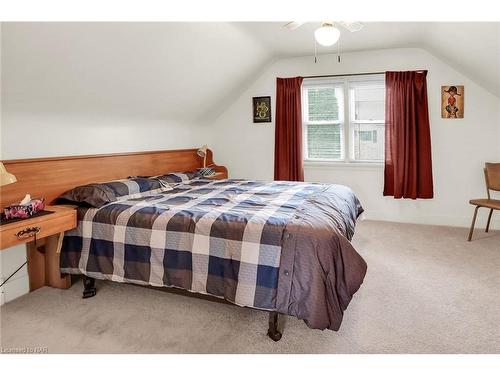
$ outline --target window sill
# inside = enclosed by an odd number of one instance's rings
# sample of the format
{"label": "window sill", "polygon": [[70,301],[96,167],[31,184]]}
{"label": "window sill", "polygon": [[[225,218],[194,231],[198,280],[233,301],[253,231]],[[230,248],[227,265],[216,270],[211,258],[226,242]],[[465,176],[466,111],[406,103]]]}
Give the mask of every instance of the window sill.
{"label": "window sill", "polygon": [[330,161],[304,160],[304,169],[319,169],[323,168],[330,169],[341,169],[364,170],[384,170],[384,162],[357,162],[353,161],[349,162],[341,161]]}

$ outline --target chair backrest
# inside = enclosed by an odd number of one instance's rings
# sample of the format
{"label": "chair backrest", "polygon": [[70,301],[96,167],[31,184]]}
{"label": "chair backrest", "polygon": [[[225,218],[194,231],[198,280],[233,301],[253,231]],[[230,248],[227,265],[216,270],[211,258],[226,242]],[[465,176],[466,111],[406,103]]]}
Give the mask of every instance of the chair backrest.
{"label": "chair backrest", "polygon": [[488,189],[493,190],[500,191],[500,163],[485,163],[485,170],[484,168],[485,173],[486,185]]}

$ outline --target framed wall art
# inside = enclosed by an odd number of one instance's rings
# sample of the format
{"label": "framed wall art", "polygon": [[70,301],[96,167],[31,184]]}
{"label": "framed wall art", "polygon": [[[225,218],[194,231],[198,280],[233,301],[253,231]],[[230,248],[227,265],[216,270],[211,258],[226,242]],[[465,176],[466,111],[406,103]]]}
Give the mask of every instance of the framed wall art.
{"label": "framed wall art", "polygon": [[441,112],[442,118],[448,118],[453,119],[464,118],[464,86],[458,85],[454,85],[450,86],[441,86]]}
{"label": "framed wall art", "polygon": [[271,96],[263,96],[261,97],[253,97],[253,123],[263,123],[272,121],[271,114]]}

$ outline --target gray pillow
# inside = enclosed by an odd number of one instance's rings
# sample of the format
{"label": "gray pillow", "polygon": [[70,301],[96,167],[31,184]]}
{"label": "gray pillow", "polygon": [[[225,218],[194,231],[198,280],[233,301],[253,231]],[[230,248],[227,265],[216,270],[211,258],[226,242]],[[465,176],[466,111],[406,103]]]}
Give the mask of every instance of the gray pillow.
{"label": "gray pillow", "polygon": [[58,201],[74,203],[73,204],[89,206],[99,208],[106,204],[116,201],[117,199],[113,189],[107,185],[94,183],[77,187],[66,192],[59,197]]}

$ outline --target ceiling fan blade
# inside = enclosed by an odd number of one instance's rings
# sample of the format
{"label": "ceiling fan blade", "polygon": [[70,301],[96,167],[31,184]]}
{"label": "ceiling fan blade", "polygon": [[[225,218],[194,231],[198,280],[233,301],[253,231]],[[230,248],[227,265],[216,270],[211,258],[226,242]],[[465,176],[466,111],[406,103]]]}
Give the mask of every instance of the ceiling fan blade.
{"label": "ceiling fan blade", "polygon": [[294,30],[302,26],[305,22],[302,22],[293,21],[289,22],[282,26],[290,30]]}
{"label": "ceiling fan blade", "polygon": [[341,21],[340,24],[349,31],[351,32],[355,32],[359,31],[364,27],[363,23],[355,21]]}

